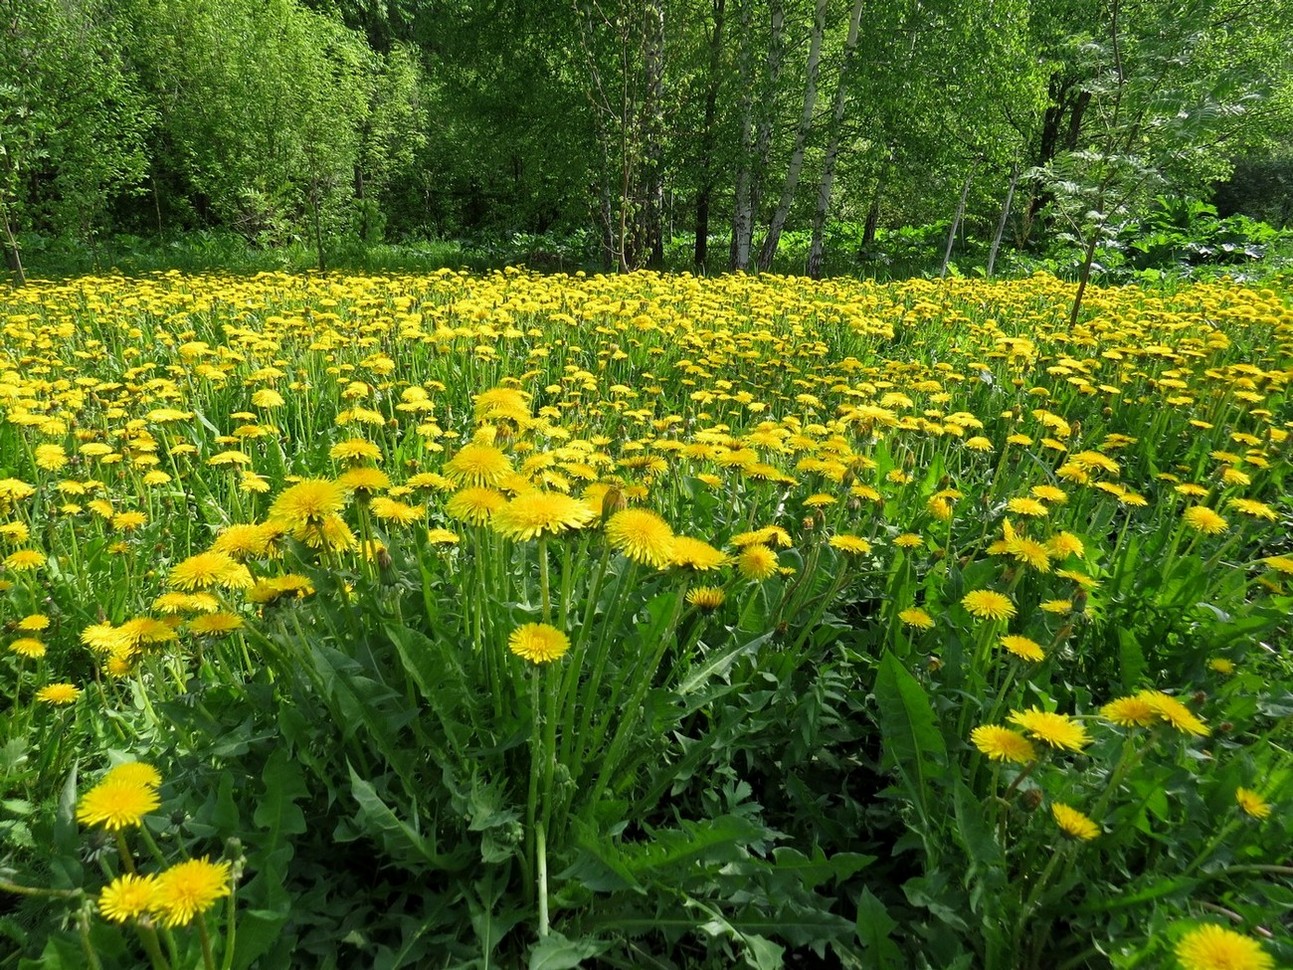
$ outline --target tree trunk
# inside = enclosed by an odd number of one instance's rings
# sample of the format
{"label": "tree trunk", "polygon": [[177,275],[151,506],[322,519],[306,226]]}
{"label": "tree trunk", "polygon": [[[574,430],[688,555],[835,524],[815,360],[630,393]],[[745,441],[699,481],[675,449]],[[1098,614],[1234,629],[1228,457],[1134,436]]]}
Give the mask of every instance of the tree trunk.
{"label": "tree trunk", "polygon": [[[769,47],[765,67],[764,87],[760,100],[760,114],[755,142],[753,159],[749,174],[748,200],[743,212],[739,212],[740,232],[734,242],[735,254],[733,269],[743,271],[748,269],[752,249],[754,225],[761,207],[763,182],[769,163],[775,117],[776,89],[779,81],[783,60],[785,6],[783,0],[771,0],[769,5],[770,17]],[[738,209],[742,203],[738,197]]]}
{"label": "tree trunk", "polygon": [[986,267],[986,277],[992,278],[996,258],[1003,235],[1008,222],[1019,172],[1018,165],[1012,165],[1011,175],[1006,198],[1003,205],[1001,214],[990,249]]}
{"label": "tree trunk", "polygon": [[1093,229],[1084,257],[1078,286],[1069,319],[1069,326],[1070,330],[1075,326],[1079,315],[1094,259],[1095,250],[1099,239],[1099,230]]}
{"label": "tree trunk", "polygon": [[643,240],[648,265],[659,270],[664,265],[664,193],[663,148],[664,130],[663,97],[665,24],[663,0],[646,0],[644,7],[643,47],[644,89],[642,110],[643,120],[644,163],[643,180]]}
{"label": "tree trunk", "polygon": [[887,162],[882,166],[878,175],[865,223],[862,244],[865,249],[869,249],[874,246],[881,212],[881,203],[887,170]]}
{"label": "tree trunk", "polygon": [[750,37],[750,0],[738,0],[740,13],[740,39],[738,53],[738,73],[741,95],[740,126],[733,209],[729,247],[729,268],[744,270],[748,263],[749,248],[748,240],[752,223],[750,207],[751,173],[753,142],[753,107],[754,103]]}
{"label": "tree trunk", "polygon": [[21,286],[26,282],[25,272],[22,263],[18,244],[11,227],[8,212],[8,207],[0,198],[0,214],[3,218],[6,241],[6,261],[9,269],[14,274],[16,285]]}
{"label": "tree trunk", "polygon": [[847,84],[858,43],[864,0],[854,0],[833,107],[830,132],[812,225],[812,237],[807,265],[807,273],[810,278],[820,279],[822,274],[824,239],[824,226],[829,210],[835,168],[839,152],[840,135],[847,99]]}
{"label": "tree trunk", "polygon": [[725,0],[712,0],[713,26],[710,38],[708,88],[706,92],[699,163],[700,175],[696,206],[694,265],[697,272],[703,274],[707,267],[710,208],[710,201],[713,185],[712,169],[715,135],[715,122],[721,74],[725,5]]}
{"label": "tree trunk", "polygon": [[768,271],[775,255],[795,193],[803,165],[806,144],[811,128],[817,93],[817,81],[828,0],[817,0],[808,57],[803,110],[797,130],[787,173],[780,198],[759,251],[757,265],[760,271]]}
{"label": "tree trunk", "polygon": [[973,175],[973,168],[967,176],[950,229],[943,258],[939,273],[940,278],[944,278],[950,262],[950,258],[955,240],[955,235],[963,216]]}

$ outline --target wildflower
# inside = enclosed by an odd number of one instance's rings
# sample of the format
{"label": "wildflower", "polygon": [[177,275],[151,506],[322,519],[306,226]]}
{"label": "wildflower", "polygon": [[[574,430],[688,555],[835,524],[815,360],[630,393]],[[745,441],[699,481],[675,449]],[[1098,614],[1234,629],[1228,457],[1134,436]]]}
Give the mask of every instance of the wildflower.
{"label": "wildflower", "polygon": [[776,553],[766,546],[756,543],[745,547],[739,555],[737,562],[737,569],[741,576],[752,581],[761,581],[770,577],[777,572],[779,564]]}
{"label": "wildflower", "polygon": [[147,523],[147,514],[137,511],[122,511],[113,515],[111,522],[113,528],[122,532],[132,532]]}
{"label": "wildflower", "polygon": [[548,663],[560,659],[568,650],[570,645],[569,640],[565,633],[548,624],[538,623],[529,623],[516,628],[509,637],[509,648],[512,653],[536,664]]}
{"label": "wildflower", "polygon": [[1274,970],[1276,963],[1257,941],[1227,928],[1213,924],[1203,924],[1186,932],[1176,944],[1174,952],[1183,970]]}
{"label": "wildflower", "polygon": [[1230,660],[1226,658],[1214,658],[1208,661],[1209,669],[1226,676],[1232,675],[1235,671],[1235,664]]}
{"label": "wildflower", "polygon": [[507,500],[503,494],[490,488],[474,486],[462,490],[451,497],[444,508],[450,517],[476,525],[485,525],[496,511],[506,504]]}
{"label": "wildflower", "polygon": [[935,622],[925,610],[917,607],[913,607],[902,610],[898,615],[900,620],[906,625],[922,629],[931,629],[935,626]]}
{"label": "wildflower", "polygon": [[160,774],[155,767],[144,762],[134,761],[119,764],[110,769],[104,777],[101,783],[111,783],[134,784],[156,789],[160,787],[162,779]]}
{"label": "wildflower", "polygon": [[184,861],[166,870],[156,877],[156,886],[152,907],[162,925],[168,927],[187,925],[197,915],[211,908],[217,900],[230,894],[231,866],[226,860],[214,863],[205,858]]}
{"label": "wildflower", "polygon": [[17,629],[28,632],[39,632],[47,629],[50,625],[50,621],[48,616],[43,614],[32,614],[26,616],[17,623]]}
{"label": "wildflower", "polygon": [[1262,560],[1266,565],[1277,572],[1283,573],[1289,575],[1293,575],[1293,556],[1274,556],[1272,557],[1267,557]]}
{"label": "wildflower", "polygon": [[686,600],[689,604],[707,612],[715,610],[722,606],[726,598],[725,593],[721,588],[705,586],[695,587],[688,591]]}
{"label": "wildflower", "polygon": [[1011,513],[1028,517],[1044,517],[1049,514],[1049,510],[1042,502],[1032,498],[1018,497],[1010,499],[1007,503],[1007,510]]}
{"label": "wildflower", "polygon": [[225,555],[235,560],[240,561],[252,558],[268,558],[274,553],[274,543],[281,538],[283,531],[282,523],[272,522],[257,524],[238,523],[227,526],[216,536],[208,551]]}
{"label": "wildflower", "polygon": [[1116,699],[1104,705],[1100,710],[1100,716],[1111,723],[1123,727],[1150,727],[1157,721],[1158,715],[1153,705],[1140,694]]}
{"label": "wildflower", "polygon": [[97,904],[100,914],[110,921],[121,923],[149,912],[152,908],[156,892],[156,877],[152,875],[123,874],[115,879],[101,891]]}
{"label": "wildflower", "polygon": [[1051,806],[1052,814],[1059,828],[1069,836],[1085,841],[1090,841],[1096,838],[1100,833],[1100,828],[1087,816],[1081,812],[1067,805],[1053,802]]}
{"label": "wildflower", "polygon": [[46,646],[38,638],[24,637],[12,641],[9,645],[9,650],[18,655],[30,659],[40,659],[46,654]]}
{"label": "wildflower", "polygon": [[345,492],[337,482],[318,479],[306,479],[284,490],[275,500],[270,509],[269,517],[282,521],[292,528],[319,523],[326,518],[339,512],[345,505]]}
{"label": "wildflower", "polygon": [[1008,728],[997,725],[984,725],[974,729],[971,733],[971,740],[977,749],[992,760],[1013,762],[1023,764],[1036,760],[1036,752],[1031,742],[1021,734]]}
{"label": "wildflower", "polygon": [[105,780],[84,794],[77,803],[76,817],[82,824],[101,825],[110,830],[118,830],[140,824],[144,816],[155,810],[161,803],[155,790],[148,785],[128,780]]}
{"label": "wildflower", "polygon": [[243,620],[237,615],[225,612],[218,612],[197,617],[189,621],[188,628],[193,635],[223,635],[239,629],[243,626]]}
{"label": "wildflower", "polygon": [[973,436],[965,441],[965,447],[968,449],[983,452],[990,452],[994,450],[992,443],[988,438],[981,436]]}
{"label": "wildflower", "polygon": [[863,555],[871,552],[871,545],[866,539],[851,535],[835,535],[828,540],[829,545],[849,555]]}
{"label": "wildflower", "polygon": [[1254,791],[1243,787],[1237,787],[1235,794],[1236,802],[1245,814],[1256,819],[1265,819],[1272,813],[1272,807],[1261,795]]}
{"label": "wildflower", "polygon": [[204,552],[187,558],[172,568],[167,580],[169,586],[189,591],[214,587],[230,589],[247,589],[253,584],[252,576],[246,567],[225,554],[218,552]]}
{"label": "wildflower", "polygon": [[46,556],[38,550],[32,549],[23,549],[14,552],[4,559],[4,566],[16,572],[21,571],[26,571],[38,568],[46,562]]}
{"label": "wildflower", "polygon": [[1179,731],[1203,737],[1210,735],[1210,729],[1179,700],[1162,692],[1146,690],[1137,695],[1149,704],[1158,716]]}
{"label": "wildflower", "polygon": [[460,540],[459,536],[451,530],[440,528],[432,528],[427,531],[426,539],[429,544],[434,545],[457,545]]}
{"label": "wildflower", "polygon": [[1050,572],[1050,563],[1051,553],[1046,546],[1034,540],[1022,537],[1016,537],[1004,543],[1006,550],[1013,558],[1038,571],[1044,573]]}
{"label": "wildflower", "polygon": [[497,486],[514,470],[509,459],[501,450],[491,445],[472,442],[463,446],[454,457],[445,465],[444,470],[447,477],[459,486]]}
{"label": "wildflower", "polygon": [[379,469],[371,467],[353,467],[339,475],[335,483],[348,492],[356,492],[364,494],[382,491],[390,487],[391,483],[389,477]]}
{"label": "wildflower", "polygon": [[1228,501],[1228,506],[1244,514],[1269,521],[1275,521],[1278,517],[1276,511],[1264,503],[1255,500],[1239,498],[1233,498]]}
{"label": "wildflower", "polygon": [[54,705],[65,705],[73,703],[81,696],[82,690],[71,683],[55,683],[43,687],[36,692],[35,697],[37,701]]}
{"label": "wildflower", "polygon": [[1014,616],[1016,612],[1015,608],[1008,597],[1003,594],[993,591],[980,589],[971,591],[964,596],[961,602],[965,609],[973,616],[979,619],[1002,620]]}
{"label": "wildflower", "polygon": [[1027,637],[1015,635],[1007,635],[1000,638],[1001,645],[1008,651],[1021,659],[1033,662],[1039,662],[1045,659],[1045,654],[1040,645]]}
{"label": "wildflower", "polygon": [[802,502],[806,506],[816,508],[828,506],[837,503],[838,500],[833,496],[825,493],[818,493],[809,496]]}
{"label": "wildflower", "polygon": [[401,525],[411,525],[421,520],[426,516],[423,509],[384,497],[379,497],[374,499],[371,505],[371,510],[374,517],[380,521],[389,522]]}
{"label": "wildflower", "polygon": [[1047,600],[1040,603],[1039,608],[1045,612],[1055,614],[1065,614],[1070,612],[1073,607],[1072,601],[1065,599],[1057,599],[1055,600]]}
{"label": "wildflower", "polygon": [[923,545],[925,541],[922,536],[912,533],[902,533],[893,540],[893,545],[903,549],[911,549],[918,548]]}
{"label": "wildflower", "polygon": [[729,560],[728,556],[704,541],[690,537],[674,536],[672,565],[689,568],[698,571],[710,571],[726,565]]}
{"label": "wildflower", "polygon": [[251,398],[251,402],[253,406],[267,409],[271,409],[283,406],[285,401],[281,394],[270,388],[262,388],[254,393]]}
{"label": "wildflower", "polygon": [[522,493],[496,510],[490,524],[500,534],[517,541],[531,540],[546,535],[556,535],[567,530],[580,528],[590,523],[595,516],[586,503],[564,494],[539,490],[533,490]]}
{"label": "wildflower", "polygon": [[380,463],[383,454],[377,445],[364,439],[355,438],[343,441],[333,445],[329,452],[329,456],[335,460],[350,462],[355,462],[367,460]]}
{"label": "wildflower", "polygon": [[612,547],[622,552],[631,560],[661,568],[668,566],[673,556],[674,538],[672,530],[664,520],[648,510],[630,508],[614,513],[607,522],[606,533]]}
{"label": "wildflower", "polygon": [[1031,708],[1027,711],[1012,711],[1008,719],[1036,738],[1053,747],[1076,751],[1090,743],[1090,739],[1082,725],[1066,715]]}
{"label": "wildflower", "polygon": [[1228,530],[1229,524],[1225,519],[1214,511],[1204,506],[1192,506],[1183,513],[1183,523],[1192,530],[1208,535],[1216,535]]}
{"label": "wildflower", "polygon": [[1048,544],[1049,550],[1054,558],[1063,559],[1073,554],[1080,559],[1085,556],[1084,544],[1078,537],[1066,531],[1061,531],[1049,539]]}

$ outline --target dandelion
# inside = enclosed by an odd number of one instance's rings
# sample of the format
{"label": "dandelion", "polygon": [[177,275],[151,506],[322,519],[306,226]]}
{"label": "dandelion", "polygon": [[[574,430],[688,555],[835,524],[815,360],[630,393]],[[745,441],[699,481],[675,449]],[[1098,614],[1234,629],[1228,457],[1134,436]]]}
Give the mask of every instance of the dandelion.
{"label": "dandelion", "polygon": [[566,634],[550,625],[541,623],[529,623],[516,628],[509,637],[509,648],[512,653],[535,664],[548,663],[559,659],[568,651],[570,644]]}
{"label": "dandelion", "polygon": [[243,625],[242,618],[234,614],[223,612],[218,612],[197,617],[189,621],[188,628],[193,635],[224,635],[240,629]]}
{"label": "dandelion", "polygon": [[101,891],[97,904],[100,914],[112,922],[122,923],[147,913],[152,909],[157,889],[157,878],[152,875],[123,874],[115,879]]}
{"label": "dandelion", "polygon": [[379,521],[388,522],[399,525],[412,525],[422,520],[425,516],[425,510],[385,497],[376,497],[371,504],[371,510],[374,517]]}
{"label": "dandelion", "polygon": [[335,483],[348,492],[355,492],[363,495],[388,489],[391,484],[389,477],[379,469],[371,467],[353,467],[339,475]]}
{"label": "dandelion", "polygon": [[713,611],[722,606],[726,599],[726,595],[722,588],[706,586],[693,587],[687,594],[686,600],[689,604],[707,612]]}
{"label": "dandelion", "polygon": [[1264,558],[1262,561],[1273,570],[1288,575],[1293,575],[1293,556],[1275,556]]}
{"label": "dandelion", "polygon": [[485,525],[495,512],[506,504],[507,500],[503,494],[492,489],[481,487],[469,487],[452,496],[446,504],[445,511],[450,517],[476,525]]}
{"label": "dandelion", "polygon": [[1072,611],[1073,605],[1072,600],[1062,599],[1056,599],[1054,600],[1047,600],[1040,603],[1039,607],[1042,611],[1053,614],[1066,614]]}
{"label": "dandelion", "polygon": [[39,659],[45,656],[46,650],[45,644],[36,638],[24,637],[12,641],[9,645],[9,650],[19,656],[29,659]]}
{"label": "dandelion", "polygon": [[144,762],[132,761],[119,764],[111,768],[105,775],[101,783],[108,784],[115,783],[139,785],[155,789],[160,787],[162,780],[159,771],[153,766]]}
{"label": "dandelion", "polygon": [[869,553],[872,547],[869,541],[863,538],[852,535],[841,534],[832,537],[827,541],[830,546],[848,555],[863,555]]}
{"label": "dandelion", "polygon": [[55,683],[43,687],[36,692],[35,697],[37,701],[57,706],[73,704],[81,695],[83,690],[70,683]]}
{"label": "dandelion", "polygon": [[903,533],[893,539],[893,545],[903,549],[913,549],[921,547],[925,541],[923,537],[917,534],[911,533]]}
{"label": "dandelion", "polygon": [[1045,659],[1045,653],[1039,644],[1027,637],[1015,635],[1007,635],[1000,638],[1000,644],[1012,654],[1021,659],[1033,662],[1040,662]]}
{"label": "dandelion", "polygon": [[1230,660],[1226,658],[1214,658],[1208,661],[1208,668],[1225,676],[1233,675],[1235,671],[1235,664]]}
{"label": "dandelion", "polygon": [[756,543],[745,547],[738,556],[737,563],[737,570],[743,578],[754,581],[761,581],[770,577],[778,571],[779,564],[776,553],[766,546]]}
{"label": "dandelion", "polygon": [[187,558],[172,568],[166,581],[169,586],[188,591],[218,587],[229,589],[247,589],[254,583],[252,577],[246,566],[237,562],[229,556],[219,552],[204,552]]}
{"label": "dandelion", "polygon": [[1082,725],[1067,715],[1031,708],[1027,711],[1012,711],[1009,716],[1009,720],[1037,739],[1053,747],[1073,751],[1079,751],[1091,741]]}
{"label": "dandelion", "polygon": [[1010,499],[1007,503],[1007,510],[1011,513],[1028,517],[1044,517],[1049,514],[1049,510],[1042,502],[1032,498],[1018,497]]}
{"label": "dandelion", "polygon": [[691,569],[699,572],[710,571],[720,568],[729,562],[728,556],[704,541],[690,537],[674,536],[672,565]]}
{"label": "dandelion", "polygon": [[333,445],[329,451],[329,456],[334,460],[349,462],[358,462],[366,460],[380,463],[383,454],[377,445],[364,439],[355,438],[343,441]]}
{"label": "dandelion", "polygon": [[440,528],[432,528],[427,531],[426,538],[427,542],[432,545],[457,545],[460,541],[459,535],[451,530]]}
{"label": "dandelion", "polygon": [[961,602],[965,609],[973,616],[979,619],[998,621],[1014,616],[1016,611],[1014,606],[1008,597],[1003,594],[989,590],[981,589],[969,592],[962,598]]}
{"label": "dandelion", "polygon": [[1244,813],[1253,818],[1261,820],[1266,818],[1272,813],[1272,807],[1258,792],[1242,787],[1237,787],[1235,794],[1236,802]]}
{"label": "dandelion", "polygon": [[1123,727],[1149,727],[1158,721],[1158,714],[1153,705],[1140,694],[1116,699],[1104,705],[1100,710],[1100,716],[1111,723]]}
{"label": "dandelion", "polygon": [[5,567],[16,572],[27,571],[37,569],[45,563],[46,559],[45,555],[37,549],[24,549],[15,551],[5,558],[3,562]]}
{"label": "dandelion", "polygon": [[971,733],[971,741],[979,751],[992,760],[1013,762],[1023,764],[1036,760],[1036,752],[1031,742],[1020,733],[999,725],[984,725],[974,729]]}
{"label": "dandelion", "polygon": [[672,530],[664,520],[648,510],[630,508],[614,513],[606,523],[606,533],[611,547],[622,552],[631,560],[660,568],[666,568],[673,558],[674,538]]}
{"label": "dandelion", "polygon": [[1233,498],[1228,501],[1228,506],[1245,515],[1269,521],[1277,521],[1278,513],[1268,505],[1259,501],[1249,499]]}
{"label": "dandelion", "polygon": [[1052,815],[1059,828],[1066,834],[1074,838],[1086,841],[1094,840],[1100,833],[1100,827],[1087,816],[1081,812],[1067,805],[1053,802],[1051,806]]}
{"label": "dandelion", "polygon": [[128,780],[105,780],[85,793],[77,803],[76,820],[89,825],[102,825],[109,830],[118,830],[139,825],[144,817],[160,806],[160,799],[152,786]]}
{"label": "dandelion", "polygon": [[157,876],[152,908],[161,924],[169,928],[188,924],[198,915],[208,910],[220,899],[231,894],[231,869],[228,861],[212,862],[205,857],[179,863]]}
{"label": "dandelion", "polygon": [[491,445],[472,442],[463,446],[444,468],[445,475],[458,486],[499,486],[514,470],[508,457],[499,449]]}
{"label": "dandelion", "polygon": [[591,522],[595,516],[586,503],[561,493],[533,490],[519,495],[497,509],[493,515],[491,525],[494,530],[515,541],[526,541],[583,527]]}
{"label": "dandelion", "polygon": [[1175,945],[1174,953],[1183,970],[1274,970],[1275,962],[1256,940],[1215,924],[1203,924],[1186,932]]}
{"label": "dandelion", "polygon": [[1229,530],[1229,524],[1225,519],[1214,511],[1204,506],[1192,506],[1183,513],[1183,522],[1191,530],[1208,535],[1216,535]]}
{"label": "dandelion", "polygon": [[1211,733],[1209,728],[1180,701],[1174,697],[1158,691],[1141,691],[1137,696],[1149,704],[1158,716],[1178,731],[1201,737],[1207,736]]}
{"label": "dandelion", "polygon": [[333,481],[317,479],[306,479],[284,490],[275,500],[270,509],[269,517],[282,521],[292,528],[321,523],[326,518],[339,512],[345,506],[345,492],[339,484]]}
{"label": "dandelion", "polygon": [[898,617],[903,624],[920,629],[932,629],[935,625],[935,621],[924,609],[917,607],[910,607],[899,612]]}

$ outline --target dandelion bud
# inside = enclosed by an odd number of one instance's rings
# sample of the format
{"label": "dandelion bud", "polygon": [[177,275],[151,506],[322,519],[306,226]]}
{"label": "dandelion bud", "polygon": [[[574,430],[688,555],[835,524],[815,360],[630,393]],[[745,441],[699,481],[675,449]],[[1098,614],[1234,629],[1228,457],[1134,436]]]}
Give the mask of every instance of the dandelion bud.
{"label": "dandelion bud", "polygon": [[1074,612],[1083,612],[1089,595],[1085,589],[1079,588],[1072,597],[1073,608]]}
{"label": "dandelion bud", "polygon": [[787,633],[789,626],[787,621],[781,621],[776,624],[775,630],[776,636],[783,636]]}
{"label": "dandelion bud", "polygon": [[862,506],[862,502],[861,499],[855,496],[850,496],[847,502],[848,509],[852,512],[856,512],[860,510]]}
{"label": "dandelion bud", "polygon": [[937,673],[943,668],[943,662],[940,657],[931,655],[928,659],[927,664],[927,669],[932,673]]}
{"label": "dandelion bud", "polygon": [[619,488],[613,486],[608,488],[603,497],[601,515],[604,522],[616,513],[624,510],[627,506],[627,501],[623,493]]}
{"label": "dandelion bud", "polygon": [[1040,789],[1033,788],[1022,793],[1022,801],[1025,807],[1029,811],[1035,811],[1041,804],[1044,797]]}
{"label": "dandelion bud", "polygon": [[1195,705],[1201,706],[1207,699],[1207,694],[1203,691],[1196,691],[1192,696],[1192,700]]}
{"label": "dandelion bud", "polygon": [[380,570],[385,571],[391,569],[393,562],[392,558],[388,550],[384,548],[380,548],[377,552],[376,559],[377,564]]}
{"label": "dandelion bud", "polygon": [[1225,721],[1218,724],[1218,730],[1222,733],[1229,733],[1233,731],[1234,727],[1233,722]]}
{"label": "dandelion bud", "polygon": [[801,523],[804,530],[807,531],[812,531],[815,527],[816,523],[814,517],[810,515],[803,518]]}

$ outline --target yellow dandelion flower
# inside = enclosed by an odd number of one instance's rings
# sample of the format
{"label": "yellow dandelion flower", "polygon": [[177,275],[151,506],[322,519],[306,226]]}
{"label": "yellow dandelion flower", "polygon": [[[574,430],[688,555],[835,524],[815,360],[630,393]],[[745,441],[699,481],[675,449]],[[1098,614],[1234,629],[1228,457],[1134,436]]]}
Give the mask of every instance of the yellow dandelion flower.
{"label": "yellow dandelion flower", "polygon": [[271,518],[282,521],[294,529],[309,524],[316,524],[341,511],[345,504],[345,491],[336,481],[317,479],[306,479],[287,488],[277,497],[271,506],[269,514]]}
{"label": "yellow dandelion flower", "polygon": [[612,548],[622,552],[631,560],[661,568],[667,567],[673,558],[674,535],[669,525],[654,513],[644,509],[629,508],[620,511],[611,516],[606,525],[606,533]]}
{"label": "yellow dandelion flower", "polygon": [[1039,607],[1042,611],[1053,614],[1067,614],[1072,610],[1073,605],[1071,600],[1063,599],[1056,599],[1054,600],[1047,600],[1040,603]]}
{"label": "yellow dandelion flower", "polygon": [[1159,717],[1178,731],[1205,738],[1211,733],[1209,728],[1180,701],[1176,698],[1158,691],[1146,690],[1136,695],[1150,705]]}
{"label": "yellow dandelion flower", "polygon": [[1114,724],[1123,727],[1150,727],[1158,720],[1157,710],[1140,694],[1116,699],[1104,705],[1100,710],[1101,717]]}
{"label": "yellow dandelion flower", "polygon": [[71,683],[55,683],[43,687],[36,692],[35,697],[37,701],[54,705],[67,705],[75,702],[82,695],[82,690]]}
{"label": "yellow dandelion flower", "polygon": [[1091,741],[1083,726],[1069,716],[1033,708],[1026,711],[1012,711],[1009,716],[1010,721],[1024,729],[1027,733],[1053,747],[1077,752]]}
{"label": "yellow dandelion flower", "polygon": [[541,623],[527,623],[513,630],[509,638],[509,648],[512,653],[535,664],[548,663],[559,659],[568,651],[570,644],[566,634],[550,625]]}
{"label": "yellow dandelion flower", "polygon": [[195,635],[209,635],[214,636],[227,634],[239,629],[243,626],[242,618],[234,614],[223,612],[217,612],[206,615],[199,616],[189,621],[188,626],[189,632]]}
{"label": "yellow dandelion flower", "polygon": [[501,450],[492,445],[472,442],[463,446],[444,467],[444,474],[458,486],[499,486],[514,470],[510,460]]}
{"label": "yellow dandelion flower", "polygon": [[1229,676],[1234,674],[1236,668],[1234,662],[1226,658],[1214,658],[1208,661],[1208,668],[1225,676]]}
{"label": "yellow dandelion flower", "polygon": [[722,606],[726,598],[724,590],[717,587],[702,586],[693,588],[687,592],[686,602],[706,612],[715,610]]}
{"label": "yellow dandelion flower", "polygon": [[495,512],[507,503],[507,499],[502,493],[489,488],[473,486],[456,493],[446,502],[445,511],[451,518],[477,525],[485,525]]}
{"label": "yellow dandelion flower", "polygon": [[12,641],[7,648],[12,652],[28,659],[39,659],[45,656],[46,650],[45,644],[36,638],[24,637]]}
{"label": "yellow dandelion flower", "polygon": [[1274,960],[1257,941],[1227,928],[1213,924],[1204,924],[1187,931],[1176,944],[1174,952],[1182,970],[1275,970]]}
{"label": "yellow dandelion flower", "polygon": [[903,624],[921,629],[932,629],[935,625],[933,618],[923,609],[916,607],[910,607],[899,612],[898,617]]}
{"label": "yellow dandelion flower", "polygon": [[1192,506],[1183,513],[1183,522],[1191,530],[1208,535],[1216,535],[1229,530],[1229,524],[1225,519],[1214,511],[1204,506]]}
{"label": "yellow dandelion flower", "polygon": [[337,477],[336,484],[347,492],[374,493],[388,489],[391,484],[389,477],[379,469],[372,467],[352,467]]}
{"label": "yellow dandelion flower", "polygon": [[1272,807],[1258,792],[1238,786],[1235,793],[1236,802],[1244,813],[1259,820],[1267,818],[1272,813]]}
{"label": "yellow dandelion flower", "polygon": [[155,789],[160,787],[162,780],[160,773],[155,767],[144,762],[134,761],[119,764],[111,768],[105,775],[101,783],[116,783],[141,785]]}
{"label": "yellow dandelion flower", "polygon": [[1074,838],[1085,841],[1094,840],[1100,833],[1100,827],[1087,816],[1078,810],[1063,804],[1053,802],[1051,806],[1052,815],[1056,823],[1064,833]]}
{"label": "yellow dandelion flower", "polygon": [[974,729],[971,733],[971,741],[979,751],[992,760],[1007,761],[1023,764],[1036,760],[1036,752],[1031,742],[1020,733],[999,725],[984,725]]}
{"label": "yellow dandelion flower", "polygon": [[1257,500],[1238,498],[1228,500],[1228,506],[1243,514],[1269,521],[1275,521],[1278,517],[1277,512],[1268,505]]}
{"label": "yellow dandelion flower", "polygon": [[385,497],[376,497],[371,504],[371,510],[373,515],[377,520],[402,525],[412,525],[422,520],[425,516],[424,509],[417,507]]}
{"label": "yellow dandelion flower", "polygon": [[902,533],[893,540],[893,545],[903,549],[913,549],[918,548],[924,545],[925,540],[922,536],[912,533]]}
{"label": "yellow dandelion flower", "polygon": [[207,857],[182,862],[166,870],[157,876],[152,908],[160,923],[167,928],[189,924],[195,916],[208,910],[220,899],[231,894],[231,870],[228,861],[211,862]]}
{"label": "yellow dandelion flower", "polygon": [[1289,575],[1293,575],[1293,556],[1274,556],[1265,558],[1261,561],[1274,571]]}
{"label": "yellow dandelion flower", "polygon": [[432,545],[457,545],[460,541],[458,534],[450,530],[442,528],[428,529],[426,537],[428,543]]}
{"label": "yellow dandelion flower", "polygon": [[1005,649],[1015,656],[1031,662],[1040,662],[1045,659],[1045,654],[1041,646],[1034,641],[1026,637],[1017,635],[1007,635],[1001,637],[999,642]]}
{"label": "yellow dandelion flower", "polygon": [[965,609],[973,616],[979,619],[986,619],[996,621],[1006,619],[1015,615],[1016,609],[1008,597],[1003,594],[989,590],[982,589],[969,592],[962,598],[961,602]]}
{"label": "yellow dandelion flower", "polygon": [[33,549],[24,549],[15,551],[5,558],[3,562],[5,567],[16,572],[34,570],[45,564],[46,558],[41,551]]}
{"label": "yellow dandelion flower", "polygon": [[378,462],[382,461],[382,453],[379,446],[365,439],[355,438],[340,442],[332,446],[329,451],[329,456],[334,460],[349,462],[369,461]]}
{"label": "yellow dandelion flower", "polygon": [[105,780],[82,795],[77,804],[76,815],[77,820],[87,825],[101,825],[110,830],[117,830],[141,824],[143,818],[160,806],[160,800],[155,790],[147,785],[127,780],[109,781]]}
{"label": "yellow dandelion flower", "polygon": [[1063,559],[1073,554],[1080,559],[1085,557],[1084,543],[1078,537],[1066,531],[1062,531],[1048,539],[1048,547],[1053,557],[1057,559]]}
{"label": "yellow dandelion flower", "polygon": [[113,922],[121,923],[147,913],[152,909],[156,891],[156,877],[152,875],[123,874],[115,879],[101,891],[97,904],[98,911],[106,919]]}
{"label": "yellow dandelion flower", "polygon": [[496,510],[491,521],[492,529],[515,541],[526,541],[549,535],[556,535],[571,529],[577,529],[589,524],[595,517],[593,510],[583,501],[564,494],[535,489],[520,494]]}
{"label": "yellow dandelion flower", "polygon": [[690,537],[676,536],[674,540],[672,564],[698,571],[709,571],[720,568],[729,562],[728,556],[704,541]]}
{"label": "yellow dandelion flower", "polygon": [[229,556],[219,552],[205,552],[191,556],[172,567],[167,579],[167,585],[183,590],[190,591],[215,587],[230,589],[247,589],[254,583],[248,568],[237,562]]}
{"label": "yellow dandelion flower", "polygon": [[743,548],[737,559],[737,570],[743,578],[754,581],[761,581],[770,577],[778,571],[779,563],[776,553],[766,546],[756,543]]}
{"label": "yellow dandelion flower", "polygon": [[1049,511],[1046,505],[1034,498],[1016,497],[1010,499],[1007,503],[1007,510],[1012,513],[1028,517],[1044,517],[1048,515]]}
{"label": "yellow dandelion flower", "polygon": [[830,546],[848,555],[863,555],[869,553],[872,547],[868,540],[852,535],[842,534],[833,536],[827,541]]}

